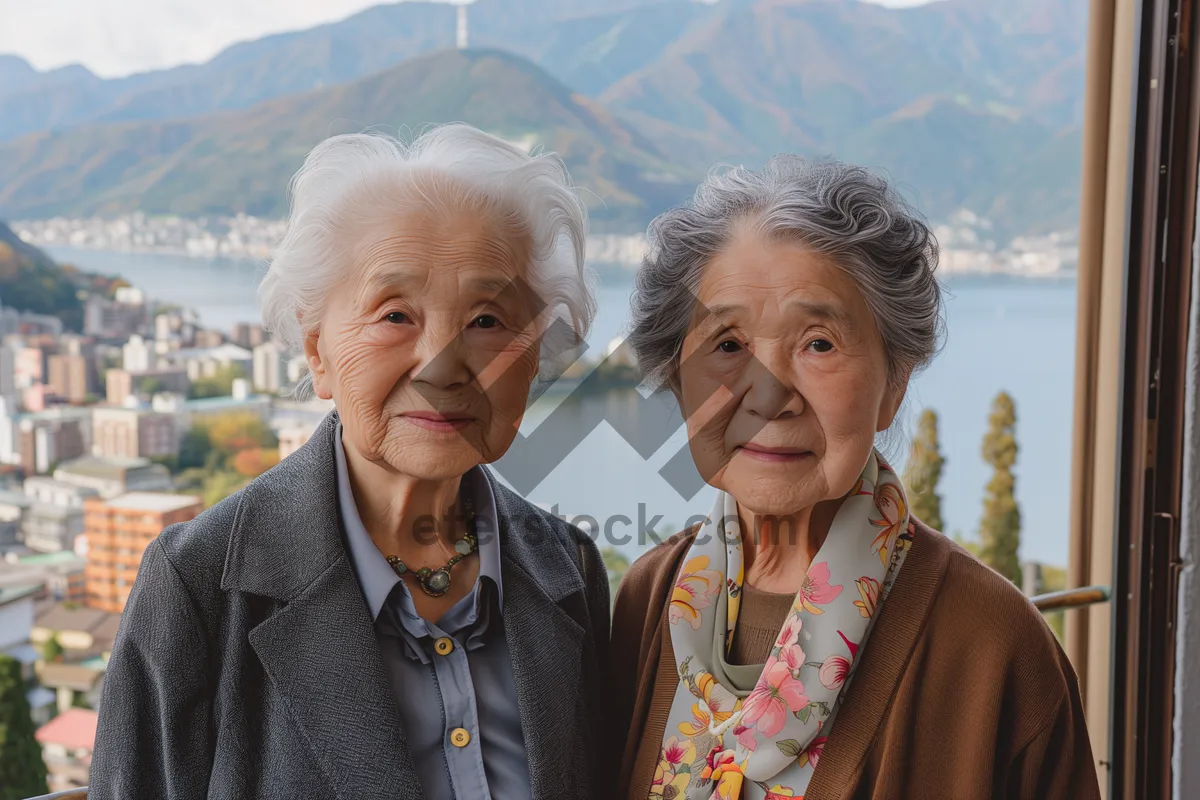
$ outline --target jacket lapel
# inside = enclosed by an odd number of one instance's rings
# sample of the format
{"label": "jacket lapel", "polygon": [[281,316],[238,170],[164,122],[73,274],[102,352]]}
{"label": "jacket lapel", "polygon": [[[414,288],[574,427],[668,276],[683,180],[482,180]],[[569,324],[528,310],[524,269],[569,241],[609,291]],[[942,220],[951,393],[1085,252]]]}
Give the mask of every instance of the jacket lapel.
{"label": "jacket lapel", "polygon": [[369,798],[423,799],[367,608],[342,541],[337,507],[334,450],[335,414],[331,414],[302,449],[248,488],[239,507],[222,580],[222,588],[273,598],[284,604],[249,632],[249,640],[274,686],[286,700],[288,715],[299,727],[317,762],[342,800]]}
{"label": "jacket lapel", "polygon": [[577,563],[543,517],[532,506],[492,479],[501,532],[502,576],[505,586],[503,615],[530,772],[532,796],[536,800],[559,800],[566,785],[577,785],[590,763],[588,733],[582,726],[586,716],[580,713],[582,665],[589,648],[584,623],[567,610],[585,605],[570,602],[581,598],[585,588]]}

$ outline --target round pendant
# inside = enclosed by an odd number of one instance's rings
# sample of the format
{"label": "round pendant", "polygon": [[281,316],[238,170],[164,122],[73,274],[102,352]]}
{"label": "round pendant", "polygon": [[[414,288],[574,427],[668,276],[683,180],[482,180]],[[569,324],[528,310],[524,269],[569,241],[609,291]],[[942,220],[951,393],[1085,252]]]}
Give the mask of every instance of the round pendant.
{"label": "round pendant", "polygon": [[421,581],[421,586],[426,593],[432,596],[442,596],[449,588],[451,580],[449,571],[443,568],[439,568],[431,572],[427,577],[423,577]]}

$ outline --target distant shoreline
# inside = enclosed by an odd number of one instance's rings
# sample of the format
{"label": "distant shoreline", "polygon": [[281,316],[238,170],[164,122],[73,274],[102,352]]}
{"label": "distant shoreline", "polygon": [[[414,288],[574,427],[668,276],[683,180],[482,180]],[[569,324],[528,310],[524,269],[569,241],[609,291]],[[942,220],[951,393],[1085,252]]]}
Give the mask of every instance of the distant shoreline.
{"label": "distant shoreline", "polygon": [[[187,259],[199,262],[241,262],[259,269],[265,269],[269,263],[269,257],[258,257],[248,254],[211,254],[190,252],[183,248],[162,247],[124,248],[96,247],[54,242],[34,242],[37,247],[50,251],[70,251],[104,253],[114,255],[162,256]],[[939,266],[938,275],[944,281],[966,277],[975,278],[1010,278],[1024,281],[1047,282],[1073,281],[1077,279],[1077,268],[1043,273],[1006,269],[975,270],[971,269],[948,270]],[[636,272],[635,266],[611,262],[599,262],[588,265],[604,283],[619,283],[623,280],[631,281]],[[64,261],[56,256],[56,261]]]}

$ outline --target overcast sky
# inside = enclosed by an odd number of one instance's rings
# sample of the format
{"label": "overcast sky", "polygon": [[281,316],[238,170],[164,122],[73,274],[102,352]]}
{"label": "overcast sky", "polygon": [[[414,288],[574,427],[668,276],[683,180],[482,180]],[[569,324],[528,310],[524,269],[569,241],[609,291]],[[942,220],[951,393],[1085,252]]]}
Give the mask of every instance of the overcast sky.
{"label": "overcast sky", "polygon": [[[18,54],[41,70],[80,62],[101,76],[112,77],[180,64],[204,62],[228,45],[272,33],[301,29],[344,18],[364,8],[380,4],[379,0],[0,0],[0,53]],[[919,5],[930,0],[868,0],[891,6]]]}

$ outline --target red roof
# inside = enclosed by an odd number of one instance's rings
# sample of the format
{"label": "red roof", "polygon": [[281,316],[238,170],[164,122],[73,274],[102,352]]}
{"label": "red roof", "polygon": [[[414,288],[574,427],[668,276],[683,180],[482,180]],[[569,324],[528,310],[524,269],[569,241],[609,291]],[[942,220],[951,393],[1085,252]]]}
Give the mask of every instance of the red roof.
{"label": "red roof", "polygon": [[97,727],[98,713],[92,709],[71,708],[37,730],[36,735],[37,742],[44,744],[57,744],[73,750],[78,749],[93,750]]}

